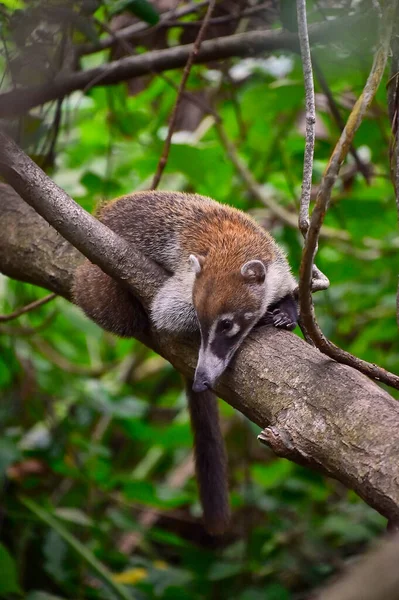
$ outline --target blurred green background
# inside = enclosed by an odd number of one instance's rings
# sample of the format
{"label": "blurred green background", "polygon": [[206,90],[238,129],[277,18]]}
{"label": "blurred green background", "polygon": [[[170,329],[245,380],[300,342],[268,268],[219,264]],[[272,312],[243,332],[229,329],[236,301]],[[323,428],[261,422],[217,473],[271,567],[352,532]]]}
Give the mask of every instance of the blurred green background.
{"label": "blurred green background", "polygon": [[[256,441],[258,428],[221,401],[220,406],[228,453],[233,516],[231,531],[222,539],[211,539],[203,530],[190,456],[192,442],[187,409],[179,375],[165,361],[133,340],[120,340],[100,330],[76,308],[59,297],[39,309],[0,326],[0,597],[32,600],[128,598],[170,600],[228,599],[233,600],[288,600],[305,598],[385,529],[385,520],[341,484],[273,455]],[[325,223],[333,230],[321,241],[317,264],[332,282],[330,289],[315,296],[316,311],[324,333],[346,350],[397,373],[399,369],[395,300],[398,266],[397,216],[389,169],[390,124],[387,116],[386,77],[355,140],[358,154],[370,177],[368,183],[351,156],[345,161]],[[41,165],[53,150],[46,171],[86,209],[92,211],[100,201],[150,186],[162,148],[182,71],[170,71],[166,79],[152,76],[137,94],[129,97],[125,83],[74,93],[58,106],[51,105],[19,121],[19,141]],[[297,56],[281,52],[259,60],[226,60],[223,64],[194,67],[187,89],[211,103],[222,119],[224,130],[265,194],[294,214],[300,197],[304,143],[304,95],[301,64]],[[245,185],[222,145],[209,115],[202,114],[194,126],[175,134],[161,188],[201,193],[245,210],[264,223],[284,248],[297,275],[301,252],[301,239],[297,229],[281,222]],[[343,120],[364,85],[372,60],[371,47],[349,47],[343,43],[314,51]],[[316,78],[318,118],[314,181],[317,185],[340,131]],[[5,314],[48,293],[44,290],[0,276],[0,313]],[[5,2],[2,17],[7,36],[11,15],[25,11],[24,3]],[[82,58],[83,69],[109,61],[109,51]],[[86,21],[91,24],[109,19],[105,2]],[[87,40],[93,32],[74,30],[74,43]],[[176,30],[169,30],[168,44],[176,43]],[[54,136],[57,109],[62,121]],[[18,55],[18,48],[10,38],[9,48]],[[348,241],[342,241],[339,232],[348,232]],[[1,59],[6,67],[7,55],[3,50]]]}

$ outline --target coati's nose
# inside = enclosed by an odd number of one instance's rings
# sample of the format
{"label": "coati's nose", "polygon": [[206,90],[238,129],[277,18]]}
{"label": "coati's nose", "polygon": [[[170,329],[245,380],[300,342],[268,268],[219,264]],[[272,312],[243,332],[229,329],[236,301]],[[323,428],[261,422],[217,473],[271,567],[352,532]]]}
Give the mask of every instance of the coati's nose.
{"label": "coati's nose", "polygon": [[204,378],[196,378],[194,382],[192,387],[193,391],[197,393],[199,392],[203,392],[207,390],[211,387],[209,382]]}

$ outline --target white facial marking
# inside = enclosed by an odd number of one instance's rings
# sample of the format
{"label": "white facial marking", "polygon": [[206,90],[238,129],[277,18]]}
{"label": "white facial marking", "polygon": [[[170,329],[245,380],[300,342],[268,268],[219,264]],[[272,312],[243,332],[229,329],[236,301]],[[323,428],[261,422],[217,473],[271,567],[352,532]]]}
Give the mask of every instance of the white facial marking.
{"label": "white facial marking", "polygon": [[[215,340],[216,334],[216,330],[219,323],[221,321],[225,319],[231,321],[235,320],[234,319],[234,315],[232,313],[228,313],[222,315],[215,320],[212,324],[209,330],[208,339],[208,344],[210,345]],[[225,335],[229,335],[230,331],[225,333]],[[234,333],[230,335],[234,335],[238,330],[236,330],[235,333]],[[232,330],[233,328],[234,330],[235,324],[234,323]],[[239,325],[238,328],[239,329]]]}
{"label": "white facial marking", "polygon": [[201,265],[198,259],[195,255],[190,255],[189,257],[189,261],[194,270],[195,273],[198,274],[201,272]]}
{"label": "white facial marking", "polygon": [[238,323],[233,323],[233,324],[230,330],[229,330],[224,334],[228,337],[232,337],[237,334],[240,330],[240,327]]}
{"label": "white facial marking", "polygon": [[244,313],[244,319],[247,320],[252,320],[255,316],[255,314],[251,312],[248,312]]}
{"label": "white facial marking", "polygon": [[277,261],[275,261],[269,265],[267,270],[265,284],[265,295],[262,304],[262,313],[273,303],[282,298],[293,290],[297,284],[289,269],[288,264]]}

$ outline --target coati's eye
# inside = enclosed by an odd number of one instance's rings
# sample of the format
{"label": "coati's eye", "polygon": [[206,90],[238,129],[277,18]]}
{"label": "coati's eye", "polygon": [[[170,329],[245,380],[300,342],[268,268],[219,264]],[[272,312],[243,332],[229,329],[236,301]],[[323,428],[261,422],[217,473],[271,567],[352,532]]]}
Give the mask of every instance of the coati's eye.
{"label": "coati's eye", "polygon": [[233,324],[233,321],[230,319],[224,318],[226,319],[221,319],[219,322],[219,330],[224,333],[228,333],[232,328]]}

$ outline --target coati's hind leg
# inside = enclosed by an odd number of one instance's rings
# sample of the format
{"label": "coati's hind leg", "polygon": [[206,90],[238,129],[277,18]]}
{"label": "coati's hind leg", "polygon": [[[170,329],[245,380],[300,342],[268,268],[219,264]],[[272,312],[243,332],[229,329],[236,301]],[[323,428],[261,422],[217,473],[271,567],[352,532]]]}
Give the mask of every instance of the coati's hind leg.
{"label": "coati's hind leg", "polygon": [[85,313],[102,328],[110,332],[123,337],[134,337],[136,333],[145,330],[148,322],[148,318],[139,301],[121,284],[106,274],[97,266],[87,260],[75,271],[73,286],[73,298],[75,303],[82,308]]}
{"label": "coati's hind leg", "polygon": [[269,307],[265,314],[258,323],[257,326],[270,325],[288,330],[294,330],[298,321],[298,313],[297,302],[292,294],[289,294]]}

